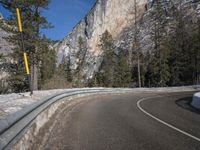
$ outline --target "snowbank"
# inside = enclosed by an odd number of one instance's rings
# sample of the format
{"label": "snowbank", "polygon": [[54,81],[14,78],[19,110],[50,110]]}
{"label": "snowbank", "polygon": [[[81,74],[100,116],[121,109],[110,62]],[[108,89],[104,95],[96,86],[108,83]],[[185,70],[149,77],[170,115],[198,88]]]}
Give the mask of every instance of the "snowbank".
{"label": "snowbank", "polygon": [[199,93],[195,93],[193,96],[193,99],[191,105],[196,108],[199,109],[200,109],[200,91]]}
{"label": "snowbank", "polygon": [[[36,103],[40,100],[48,97],[49,96],[50,96],[64,92],[77,90],[81,90],[77,88],[78,89],[60,89],[54,90],[38,91],[34,91],[34,95],[30,97],[30,93],[14,93],[6,95],[0,95],[0,119],[2,119],[6,117],[8,115],[13,114],[21,110],[29,105]],[[133,92],[177,92],[190,91],[194,91],[194,90],[199,87],[193,86],[184,86],[180,87],[175,87],[157,88],[137,88],[129,89]],[[88,88],[81,88],[84,89],[90,89]],[[95,88],[89,88],[92,89],[97,89]],[[102,88],[97,88],[100,89]]]}
{"label": "snowbank", "polygon": [[34,91],[34,92],[33,96],[30,96],[30,93],[14,93],[6,95],[0,95],[0,119],[1,119],[8,115],[8,114],[12,114],[24,108],[29,105],[38,101],[44,98],[45,97],[55,94],[57,94],[68,90],[60,89],[58,90],[40,91]]}

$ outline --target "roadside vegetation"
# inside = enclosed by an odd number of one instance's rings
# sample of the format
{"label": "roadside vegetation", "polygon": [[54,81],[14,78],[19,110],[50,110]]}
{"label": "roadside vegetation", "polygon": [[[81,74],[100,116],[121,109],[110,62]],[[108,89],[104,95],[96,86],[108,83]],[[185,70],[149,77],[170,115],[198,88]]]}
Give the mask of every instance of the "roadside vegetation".
{"label": "roadside vegetation", "polygon": [[[21,9],[21,15],[24,32],[25,49],[26,49],[30,60],[31,76],[31,86],[32,90],[80,87],[161,87],[198,84],[200,75],[200,18],[193,20],[184,17],[185,11],[180,2],[176,4],[171,3],[167,10],[163,8],[161,1],[157,0],[154,3],[154,9],[150,12],[151,20],[149,26],[151,26],[149,34],[152,42],[153,48],[146,53],[143,53],[143,48],[140,37],[140,23],[143,21],[138,18],[137,1],[135,0],[135,6],[134,10],[135,18],[135,22],[133,30],[132,51],[128,54],[124,51],[118,50],[111,33],[107,30],[102,34],[99,46],[102,52],[102,62],[98,70],[94,72],[93,78],[86,80],[85,74],[83,68],[86,62],[87,49],[84,42],[85,42],[81,36],[77,40],[79,49],[76,55],[77,61],[77,69],[72,69],[71,57],[63,57],[62,62],[57,65],[57,56],[56,52],[52,47],[54,42],[40,33],[41,29],[53,27],[42,14],[41,11],[47,9],[50,2],[49,0],[37,1],[11,0],[2,0],[0,4],[4,6],[11,14],[10,18],[6,21],[7,27],[2,21],[0,24],[2,28],[12,34],[7,40],[15,45],[15,47],[9,57],[12,60],[9,65],[9,78],[5,81],[8,83],[0,83],[0,93],[15,92],[23,92],[29,90],[28,81],[24,68],[23,55],[21,48],[20,34],[18,34],[15,7]],[[0,54],[0,62],[3,63],[4,57]]]}

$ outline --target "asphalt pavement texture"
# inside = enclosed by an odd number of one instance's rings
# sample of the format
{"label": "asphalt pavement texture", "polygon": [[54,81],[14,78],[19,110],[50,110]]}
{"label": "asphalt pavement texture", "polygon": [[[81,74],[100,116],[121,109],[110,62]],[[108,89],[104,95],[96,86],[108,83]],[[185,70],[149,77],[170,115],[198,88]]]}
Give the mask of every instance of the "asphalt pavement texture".
{"label": "asphalt pavement texture", "polygon": [[[139,104],[145,111],[159,119],[195,137],[200,138],[200,115],[198,111],[194,111],[189,104],[192,98],[193,92],[182,92],[178,93],[136,93],[94,96],[85,98],[85,100],[69,111],[67,107],[58,115],[56,124],[50,132],[48,138],[42,146],[40,144],[40,149],[52,149],[75,150],[200,150],[200,141],[194,139],[152,118],[140,110],[137,105],[138,101],[144,98],[149,98]],[[187,103],[180,104],[182,100]]]}

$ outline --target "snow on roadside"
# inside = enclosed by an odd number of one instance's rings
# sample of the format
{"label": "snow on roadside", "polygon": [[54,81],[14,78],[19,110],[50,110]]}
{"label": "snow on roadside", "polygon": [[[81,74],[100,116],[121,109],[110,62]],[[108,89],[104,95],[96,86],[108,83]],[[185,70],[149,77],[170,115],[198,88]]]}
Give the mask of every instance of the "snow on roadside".
{"label": "snow on roadside", "polygon": [[3,118],[9,114],[12,114],[33,103],[38,101],[39,100],[48,96],[56,94],[67,90],[65,89],[57,89],[59,90],[55,90],[39,91],[34,91],[34,92],[33,96],[30,96],[30,93],[14,93],[6,95],[0,95],[0,119]]}
{"label": "snow on roadside", "polygon": [[[54,90],[38,91],[34,91],[34,95],[30,97],[30,93],[14,93],[6,95],[0,95],[0,119],[2,119],[6,117],[7,115],[12,114],[22,109],[28,105],[32,104],[51,95],[57,94],[65,91],[72,90],[76,90],[74,89],[58,89]],[[200,88],[199,86],[186,86],[181,87],[177,87],[161,88],[136,88],[131,90],[134,92],[149,92],[147,91],[154,92],[168,92],[189,91],[193,90],[192,91],[198,88]],[[78,89],[79,88],[75,89],[78,90]],[[89,88],[84,88],[87,89]]]}
{"label": "snow on roadside", "polygon": [[192,106],[200,110],[200,92],[197,93],[196,92],[193,96],[193,99],[191,103]]}

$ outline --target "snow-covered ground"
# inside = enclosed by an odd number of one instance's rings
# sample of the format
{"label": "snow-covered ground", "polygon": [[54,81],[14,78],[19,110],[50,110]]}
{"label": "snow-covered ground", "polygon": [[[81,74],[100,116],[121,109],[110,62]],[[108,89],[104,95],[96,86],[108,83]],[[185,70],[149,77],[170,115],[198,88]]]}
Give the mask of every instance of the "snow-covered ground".
{"label": "snow-covered ground", "polygon": [[[76,90],[75,89],[56,89],[58,90],[37,91],[34,91],[34,92],[33,96],[30,96],[30,93],[14,93],[6,95],[0,95],[0,119],[2,119],[6,117],[6,116],[14,113],[26,107],[31,104],[32,104],[50,96],[64,92],[72,90]],[[134,92],[175,92],[188,91],[195,90],[194,87],[195,86],[188,86],[186,87],[182,86],[184,87],[179,87],[161,88],[136,88],[131,90]],[[89,88],[84,88],[87,89]]]}
{"label": "snow-covered ground", "polygon": [[195,93],[193,96],[193,99],[191,105],[196,108],[199,109],[200,109],[200,91],[199,93]]}
{"label": "snow-covered ground", "polygon": [[40,91],[34,91],[34,92],[33,96],[30,96],[30,93],[23,93],[17,94],[19,93],[14,93],[6,95],[0,95],[0,118],[2,118],[8,115],[16,112],[20,110],[28,105],[29,105],[48,96],[60,93],[67,90],[59,89],[58,90]]}

